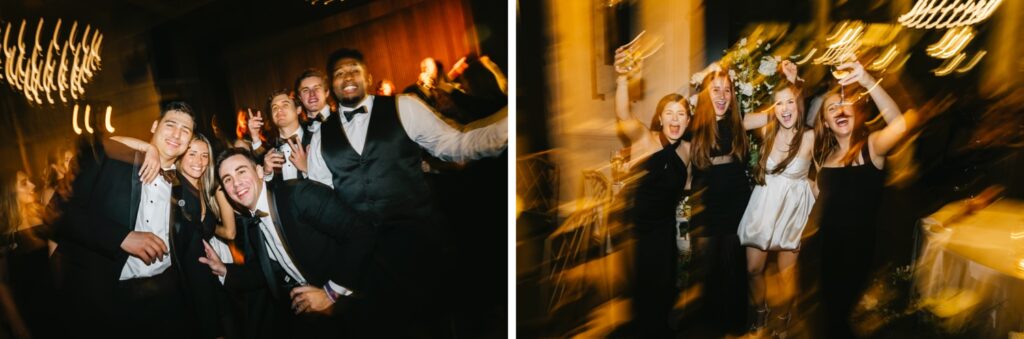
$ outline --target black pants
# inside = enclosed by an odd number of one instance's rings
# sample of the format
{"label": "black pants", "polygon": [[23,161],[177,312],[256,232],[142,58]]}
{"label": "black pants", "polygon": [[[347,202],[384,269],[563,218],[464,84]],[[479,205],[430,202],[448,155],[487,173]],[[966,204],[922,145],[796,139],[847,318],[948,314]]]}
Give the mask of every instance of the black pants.
{"label": "black pants", "polygon": [[114,323],[118,326],[117,333],[122,334],[126,337],[142,337],[175,338],[194,337],[198,335],[195,321],[190,321],[191,317],[186,306],[185,297],[180,285],[176,268],[172,266],[162,273],[152,277],[131,279],[117,282],[114,292],[114,313],[120,317]]}

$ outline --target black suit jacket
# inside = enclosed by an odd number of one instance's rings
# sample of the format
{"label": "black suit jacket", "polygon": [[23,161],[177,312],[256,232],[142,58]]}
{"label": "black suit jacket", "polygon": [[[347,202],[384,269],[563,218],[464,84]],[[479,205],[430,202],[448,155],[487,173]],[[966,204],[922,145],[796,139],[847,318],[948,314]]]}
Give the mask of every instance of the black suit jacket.
{"label": "black suit jacket", "polygon": [[[276,185],[267,184],[264,194],[269,200],[270,216],[286,250],[297,268],[311,286],[322,287],[330,281],[352,290],[358,298],[369,298],[366,291],[367,272],[375,242],[375,228],[341,201],[328,186],[304,178],[281,182]],[[244,265],[228,264],[224,283],[226,288],[245,290],[248,307],[245,331],[255,331],[247,336],[266,336],[270,333],[282,334],[282,322],[289,322],[287,314],[291,301],[282,277],[284,273],[276,261],[269,259],[264,236],[259,227],[250,223],[251,217],[240,216],[237,223],[239,228],[237,240],[245,257]],[[344,303],[336,303],[334,308],[343,307]]]}
{"label": "black suit jacket", "polygon": [[[98,136],[93,140],[83,140],[79,148],[80,171],[73,184],[73,196],[66,206],[64,217],[57,230],[57,235],[63,270],[62,293],[75,319],[65,319],[77,326],[84,326],[86,333],[109,330],[104,327],[117,322],[116,315],[121,311],[114,297],[121,271],[130,255],[119,247],[129,233],[134,230],[141,197],[141,184],[138,174],[144,155],[116,142]],[[199,216],[186,215],[179,203],[186,191],[179,184],[172,187],[169,245],[172,263],[181,295],[190,311],[186,318],[196,322],[188,325],[203,329],[198,335],[209,337],[220,335],[217,316],[217,306],[212,299],[200,296],[211,295],[216,287],[216,280],[210,277],[207,267],[204,271],[198,262],[202,247],[202,234]]]}

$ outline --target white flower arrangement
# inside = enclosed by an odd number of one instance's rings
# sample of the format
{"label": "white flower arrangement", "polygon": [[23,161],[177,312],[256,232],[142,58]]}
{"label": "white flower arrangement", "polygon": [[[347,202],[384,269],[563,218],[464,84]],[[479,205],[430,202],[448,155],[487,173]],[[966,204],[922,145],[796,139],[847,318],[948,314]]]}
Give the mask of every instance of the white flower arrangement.
{"label": "white flower arrangement", "polygon": [[747,82],[739,82],[738,85],[739,89],[739,93],[745,96],[752,96],[754,92],[754,86]]}
{"label": "white flower arrangement", "polygon": [[758,68],[758,73],[765,76],[771,76],[775,74],[778,66],[778,63],[774,57],[765,55],[761,59],[760,64]]}

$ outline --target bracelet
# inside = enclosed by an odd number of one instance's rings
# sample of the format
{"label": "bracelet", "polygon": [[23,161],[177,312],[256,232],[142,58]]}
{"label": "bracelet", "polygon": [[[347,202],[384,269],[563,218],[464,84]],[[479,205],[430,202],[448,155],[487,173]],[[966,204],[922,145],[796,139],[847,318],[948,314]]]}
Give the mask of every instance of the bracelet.
{"label": "bracelet", "polygon": [[328,297],[331,301],[333,303],[341,296],[331,288],[329,283],[328,283],[323,286],[323,287]]}

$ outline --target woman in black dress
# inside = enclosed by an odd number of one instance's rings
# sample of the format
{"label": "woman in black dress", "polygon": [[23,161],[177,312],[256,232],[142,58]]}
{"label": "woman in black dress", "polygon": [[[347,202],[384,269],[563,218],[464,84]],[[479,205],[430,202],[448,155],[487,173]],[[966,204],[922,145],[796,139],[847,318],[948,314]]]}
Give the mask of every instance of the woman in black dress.
{"label": "woman in black dress", "polygon": [[38,202],[34,185],[25,173],[19,171],[15,173],[5,173],[0,179],[3,185],[0,189],[0,225],[3,258],[7,271],[0,274],[7,277],[5,283],[9,289],[16,311],[33,337],[49,338],[57,336],[56,328],[52,325],[56,308],[55,289],[50,267],[48,239],[52,239],[52,228],[44,224],[40,216],[42,206]]}
{"label": "woman in black dress", "polygon": [[751,191],[745,169],[748,147],[745,130],[762,126],[767,122],[767,114],[749,114],[746,119],[740,115],[732,82],[727,73],[713,65],[711,70],[702,81],[693,119],[691,142],[693,213],[690,223],[693,227],[691,234],[696,237],[695,250],[699,267],[697,275],[704,288],[702,303],[706,322],[722,335],[727,333],[740,334],[745,332],[747,301],[747,280],[744,248],[739,243],[737,232],[739,223],[744,213]]}
{"label": "woman in black dress", "polygon": [[676,207],[683,197],[687,178],[687,162],[689,155],[689,144],[681,139],[689,123],[689,110],[684,96],[675,93],[664,96],[657,105],[649,128],[643,125],[629,109],[628,72],[621,72],[617,79],[616,105],[617,125],[621,132],[629,138],[631,144],[629,148],[632,172],[637,179],[630,184],[631,193],[627,215],[632,224],[635,243],[633,298],[633,323],[639,337],[648,338],[674,337],[669,325],[669,316],[679,292],[675,283],[678,264]]}
{"label": "woman in black dress", "polygon": [[[903,136],[907,129],[907,124],[897,105],[857,61],[839,66],[851,73],[838,81],[845,87],[837,87],[825,95],[822,112],[817,116],[815,127],[815,161],[819,169],[816,180],[819,193],[811,214],[811,224],[817,219],[817,231],[820,236],[820,288],[826,323],[826,334],[829,338],[854,336],[850,323],[850,316],[868,282],[875,239],[874,224],[884,183],[883,167],[886,155]],[[867,97],[862,95],[866,88],[888,126],[871,133],[865,125],[869,109]]]}

